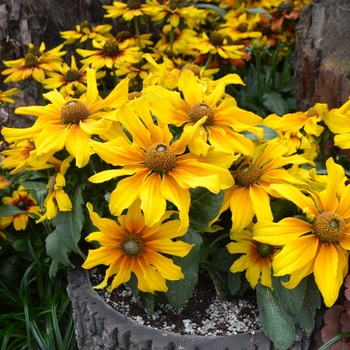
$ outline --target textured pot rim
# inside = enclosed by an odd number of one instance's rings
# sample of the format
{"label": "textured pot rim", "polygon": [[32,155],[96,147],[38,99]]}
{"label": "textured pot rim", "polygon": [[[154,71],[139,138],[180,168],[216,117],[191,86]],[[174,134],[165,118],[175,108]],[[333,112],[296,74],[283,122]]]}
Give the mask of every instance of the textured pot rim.
{"label": "textured pot rim", "polygon": [[251,333],[223,336],[214,336],[184,335],[152,328],[139,324],[128,319],[107,304],[92,287],[90,280],[89,273],[85,270],[79,267],[70,267],[68,270],[68,284],[67,291],[72,303],[76,332],[77,344],[80,350],[100,349],[109,350],[116,349],[169,350],[262,350],[270,350],[274,348],[272,342],[267,338],[262,330]]}

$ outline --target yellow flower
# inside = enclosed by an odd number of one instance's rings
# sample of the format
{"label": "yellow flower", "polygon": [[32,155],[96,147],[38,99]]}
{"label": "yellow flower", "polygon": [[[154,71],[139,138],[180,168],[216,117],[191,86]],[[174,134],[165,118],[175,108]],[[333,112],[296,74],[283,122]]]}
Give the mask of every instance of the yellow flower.
{"label": "yellow flower", "polygon": [[[59,89],[59,92],[63,95],[67,94],[73,96],[77,93],[81,93],[86,91],[87,77],[87,66],[82,66],[79,70],[76,64],[75,57],[71,55],[71,66],[64,62],[62,64],[58,62],[55,66],[54,71],[50,72],[46,72],[49,78],[44,79],[42,82],[44,86],[47,90]],[[106,72],[96,72],[96,79],[100,79],[105,76]]]}
{"label": "yellow flower", "polygon": [[334,145],[340,148],[345,149],[349,149],[350,147],[349,135],[350,131],[350,99],[339,108],[333,109],[324,115],[324,122],[333,133],[337,135],[334,136]]}
{"label": "yellow flower", "polygon": [[180,2],[175,0],[168,0],[165,4],[161,4],[156,0],[146,0],[146,3],[150,6],[151,12],[147,15],[151,16],[152,21],[156,22],[160,21],[169,22],[173,28],[178,28],[181,20],[184,22],[185,26],[191,29],[199,29],[200,24],[204,23],[208,12],[202,9],[199,9],[192,5],[190,6],[184,6],[182,7]]}
{"label": "yellow flower", "polygon": [[[252,141],[238,133],[245,130],[255,131],[254,127],[262,121],[262,118],[251,112],[245,111],[237,107],[235,99],[228,96],[222,100],[225,93],[225,84],[224,80],[219,82],[211,93],[206,93],[207,87],[200,81],[191,70],[187,69],[182,72],[178,82],[178,87],[184,97],[183,100],[179,92],[169,92],[159,99],[155,99],[151,104],[152,113],[163,123],[173,124],[179,127],[185,125],[185,129],[192,126],[200,119],[204,116],[208,117],[201,127],[201,136],[189,142],[190,151],[198,155],[206,155],[210,145],[216,148],[222,148],[230,152],[239,152],[245,154],[249,154],[254,151],[254,145]],[[225,80],[236,81],[237,84],[243,83],[237,74],[226,75]],[[163,89],[150,87],[148,90],[156,94]]]}
{"label": "yellow flower", "polygon": [[112,25],[104,24],[106,25],[98,25],[92,28],[90,23],[88,21],[84,21],[77,25],[76,26],[76,30],[64,31],[60,32],[62,38],[67,40],[63,43],[66,45],[71,44],[78,40],[82,43],[88,40],[88,39],[102,41],[112,37],[112,34],[110,34],[110,30],[112,29]]}
{"label": "yellow flower", "polygon": [[1,163],[2,168],[7,169],[12,169],[9,174],[16,174],[24,170],[37,170],[46,169],[52,167],[52,165],[45,162],[39,161],[36,157],[36,151],[33,142],[29,140],[25,140],[17,143],[13,145],[11,145],[1,152],[3,159]]}
{"label": "yellow flower", "polygon": [[23,59],[22,58],[15,60],[7,61],[3,61],[6,67],[10,67],[10,68],[3,70],[1,74],[5,75],[9,75],[4,81],[5,83],[10,82],[16,82],[28,79],[31,75],[36,81],[41,82],[45,77],[45,72],[53,70],[53,63],[62,61],[61,56],[65,55],[65,51],[60,52],[64,44],[62,44],[51,50],[45,52],[45,45],[46,44],[42,43],[38,50],[33,44],[29,43],[28,52]]}
{"label": "yellow flower", "polygon": [[24,212],[7,217],[2,217],[0,220],[1,226],[7,226],[12,223],[17,231],[26,229],[28,222],[28,218],[34,218],[40,216],[40,208],[37,204],[36,199],[28,192],[24,190],[24,186],[20,185],[18,190],[12,192],[12,197],[4,197],[2,200],[3,204],[8,205],[13,205]]}
{"label": "yellow flower", "polygon": [[11,182],[7,180],[5,176],[0,176],[0,189],[4,189],[10,186],[11,184]]}
{"label": "yellow flower", "polygon": [[304,157],[297,155],[285,156],[289,149],[282,145],[275,139],[263,144],[256,146],[254,154],[248,156],[241,162],[236,170],[232,171],[235,181],[234,186],[225,191],[224,201],[220,213],[230,208],[232,217],[232,233],[241,231],[249,225],[255,216],[259,220],[273,220],[273,216],[270,205],[270,195],[274,197],[281,198],[285,188],[292,191],[295,185],[306,185],[303,181],[297,179],[282,167],[289,165],[300,165],[308,162]]}
{"label": "yellow flower", "polygon": [[193,245],[178,240],[173,242],[174,238],[184,236],[186,229],[178,230],[179,224],[178,220],[169,220],[163,223],[173,212],[169,211],[165,212],[160,222],[149,227],[145,225],[139,201],[135,201],[130,207],[126,214],[118,217],[119,224],[113,220],[105,218],[101,218],[94,212],[91,204],[87,204],[92,222],[100,231],[93,232],[85,239],[89,242],[97,241],[102,246],[93,250],[89,250],[88,256],[82,267],[89,269],[101,264],[109,266],[103,282],[93,288],[103,288],[107,286],[109,278],[114,275],[111,285],[107,289],[111,291],[130,279],[131,273],[135,274],[138,280],[138,289],[145,292],[168,291],[166,280],[178,280],[184,278],[181,268],[173,263],[171,258],[164,256],[163,254],[185,257],[190,251]]}
{"label": "yellow flower", "polygon": [[58,211],[72,211],[72,204],[69,196],[65,193],[64,188],[66,184],[65,175],[69,167],[70,163],[74,158],[70,156],[65,159],[66,160],[61,161],[57,159],[52,159],[51,161],[55,167],[55,173],[50,177],[47,187],[49,192],[45,200],[45,204],[46,210],[45,214],[41,216],[39,220],[36,221],[36,223],[40,223],[47,219],[49,220],[53,219],[56,215]]}
{"label": "yellow flower", "polygon": [[252,237],[252,232],[249,230],[245,230],[234,234],[231,238],[236,242],[232,242],[227,245],[228,251],[232,254],[244,254],[234,262],[230,269],[231,273],[241,272],[246,270],[246,277],[252,288],[254,289],[261,278],[261,284],[270,288],[273,289],[272,284],[271,272],[272,260],[277,251],[277,248],[271,245],[255,241]]}
{"label": "yellow flower", "polygon": [[[118,119],[132,138],[132,143],[123,138],[119,138],[105,143],[90,141],[91,147],[102,159],[108,163],[122,168],[103,171],[89,178],[93,183],[100,183],[117,177],[126,176],[118,182],[115,190],[111,193],[109,207],[112,215],[119,215],[137,199],[141,198],[141,208],[144,213],[146,226],[152,226],[160,220],[166,209],[166,201],[173,203],[178,209],[182,227],[188,227],[189,223],[188,215],[190,204],[190,195],[189,188],[203,187],[214,193],[218,193],[222,189],[232,186],[233,180],[227,169],[234,159],[233,155],[212,151],[210,163],[189,153],[185,154],[187,145],[200,131],[200,124],[204,122],[205,118],[200,119],[193,127],[186,129],[178,140],[174,141],[167,125],[162,123],[155,125],[150,113],[147,99],[141,97],[132,101],[135,109],[140,118],[135,113],[128,104],[120,108],[117,113]],[[217,162],[225,163],[226,168],[214,164],[217,157]]]}
{"label": "yellow flower", "polygon": [[102,7],[107,10],[107,14],[103,17],[110,18],[116,18],[122,16],[125,21],[131,21],[133,18],[150,14],[152,10],[149,5],[141,4],[141,0],[128,0],[127,3],[120,2],[115,0],[112,5],[103,5]]}
{"label": "yellow flower", "polygon": [[87,92],[76,99],[66,101],[63,95],[56,90],[51,91],[43,96],[52,102],[45,106],[38,106],[22,107],[17,109],[15,113],[33,115],[38,117],[33,126],[29,128],[4,128],[1,132],[8,142],[20,141],[29,138],[33,139],[36,147],[36,157],[43,161],[47,161],[51,156],[62,149],[66,148],[69,153],[76,158],[76,165],[81,168],[87,164],[90,158],[91,150],[87,141],[95,134],[104,134],[108,132],[112,124],[112,120],[115,119],[115,111],[112,109],[125,104],[128,100],[128,80],[124,80],[118,84],[110,94],[104,99],[99,97],[96,82],[96,77],[95,70],[89,68],[87,71],[88,77]]}
{"label": "yellow flower", "polygon": [[16,88],[12,88],[5,91],[0,90],[0,105],[3,103],[7,102],[8,103],[13,103],[15,102],[14,99],[11,98],[12,96],[20,92],[20,90]]}
{"label": "yellow flower", "polygon": [[346,179],[343,168],[335,163],[331,157],[326,163],[328,174],[328,184],[325,190],[311,196],[306,196],[299,191],[279,190],[282,195],[296,204],[306,215],[308,221],[292,217],[283,219],[277,223],[266,221],[259,222],[255,225],[253,238],[260,242],[275,245],[283,245],[281,252],[276,255],[273,262],[273,269],[276,276],[290,275],[289,281],[283,285],[287,288],[292,289],[305,277],[313,273],[317,284],[327,307],[331,307],[337,299],[344,278],[348,270],[348,251],[350,247],[350,209],[349,205],[350,197],[350,185],[345,185]]}
{"label": "yellow flower", "polygon": [[128,40],[121,43],[119,43],[113,38],[103,42],[98,42],[94,40],[93,45],[97,50],[76,49],[76,52],[83,57],[88,57],[80,61],[82,63],[88,65],[97,70],[98,70],[104,67],[111,69],[117,68],[122,65],[126,62],[131,63],[138,63],[142,54],[138,47],[129,47]]}
{"label": "yellow flower", "polygon": [[202,54],[207,54],[216,55],[216,54],[225,59],[240,59],[246,54],[242,50],[244,47],[244,45],[240,45],[230,44],[227,39],[221,34],[217,31],[215,31],[208,36],[204,31],[201,36],[202,37],[188,38],[190,48],[196,49]]}

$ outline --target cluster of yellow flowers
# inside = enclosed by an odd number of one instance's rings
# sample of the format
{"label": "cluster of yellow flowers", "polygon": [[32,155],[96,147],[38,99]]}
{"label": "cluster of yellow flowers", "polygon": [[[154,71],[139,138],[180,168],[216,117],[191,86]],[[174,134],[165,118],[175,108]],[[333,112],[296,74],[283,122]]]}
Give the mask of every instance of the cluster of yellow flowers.
{"label": "cluster of yellow flowers", "polygon": [[[232,84],[244,85],[239,75],[233,73],[214,80],[214,69],[241,59],[246,54],[243,39],[261,39],[264,34],[256,28],[265,21],[259,12],[245,11],[249,1],[234,7],[227,1],[220,1],[221,9],[227,9],[227,22],[209,36],[204,31],[199,37],[195,34],[207,17],[213,15],[211,8],[183,7],[171,0],[164,5],[150,0],[145,4],[129,0],[127,4],[117,2],[105,7],[110,17],[122,16],[127,21],[150,15],[153,21],[168,20],[152,53],[141,51],[149,45],[150,34],[111,37],[108,24],[91,28],[88,23],[79,24],[75,30],[62,33],[67,43],[91,40],[94,50],[77,49],[77,53],[85,58],[79,70],[73,56],[70,66],[62,62],[61,46],[45,53],[42,46],[36,53],[31,45],[25,59],[4,62],[9,68],[2,73],[10,76],[5,81],[19,81],[31,75],[48,89],[55,89],[42,95],[50,102],[45,106],[17,107],[16,114],[28,114],[38,118],[30,128],[2,128],[2,135],[10,145],[2,151],[2,168],[11,171],[3,178],[4,188],[10,185],[11,175],[28,174],[26,181],[37,171],[48,169],[45,203],[40,207],[34,197],[23,186],[16,189],[11,197],[3,197],[3,204],[18,207],[18,213],[0,219],[0,226],[4,229],[13,222],[16,230],[26,229],[28,217],[36,218],[38,224],[54,219],[58,212],[73,210],[71,193],[66,190],[67,183],[73,181],[76,169],[84,169],[89,183],[101,188],[99,198],[87,206],[92,223],[99,229],[86,237],[88,242],[98,241],[101,247],[90,250],[83,267],[90,268],[100,264],[109,266],[104,280],[98,287],[107,287],[110,277],[115,276],[109,290],[129,280],[132,272],[137,276],[139,289],[144,292],[167,291],[166,280],[177,280],[186,277],[169,256],[185,257],[194,245],[175,238],[184,237],[190,226],[191,189],[202,187],[214,194],[223,193],[223,200],[217,213],[203,229],[214,232],[222,214],[229,211],[231,215],[229,252],[243,254],[231,266],[230,272],[246,271],[247,280],[253,288],[259,283],[272,289],[272,273],[277,276],[291,275],[284,287],[292,289],[305,277],[313,273],[327,307],[335,302],[348,269],[348,251],[350,247],[350,188],[343,168],[331,158],[325,162],[328,175],[319,175],[314,163],[322,160],[322,136],[326,130],[335,134],[334,143],[341,148],[350,148],[350,102],[330,111],[326,104],[317,104],[305,112],[294,112],[279,116],[273,113],[264,119],[256,114],[238,107],[235,98],[226,93],[226,87]],[[280,8],[281,0],[251,2],[272,10],[275,27],[285,19],[294,19],[297,11],[292,7]],[[280,200],[290,201],[304,218],[289,216],[276,220],[273,206]],[[101,96],[97,82],[107,75],[99,69],[108,67],[114,78],[124,76],[108,94]],[[204,66],[188,63],[182,58],[171,60],[165,53],[170,50],[177,55],[196,56],[196,63],[207,61]],[[112,216],[117,217],[117,221],[99,216],[106,201]],[[113,183],[110,192],[101,183]],[[188,28],[180,32],[179,27],[184,22]],[[2,102],[9,102],[13,89]]]}

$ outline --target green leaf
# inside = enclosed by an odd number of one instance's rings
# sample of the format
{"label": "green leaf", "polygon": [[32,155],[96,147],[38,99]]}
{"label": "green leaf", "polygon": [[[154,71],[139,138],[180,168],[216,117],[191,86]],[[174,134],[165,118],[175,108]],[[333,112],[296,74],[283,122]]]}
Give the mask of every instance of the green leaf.
{"label": "green leaf", "polygon": [[218,250],[213,256],[210,262],[210,265],[217,270],[226,272],[229,271],[229,270],[233,263],[237,255],[233,254],[230,253],[226,247],[226,246],[219,248]]}
{"label": "green leaf", "polygon": [[224,196],[224,192],[221,190],[218,194],[214,194],[205,188],[199,187],[191,190],[191,204],[189,212],[190,224],[194,229],[199,231],[204,230],[208,227],[210,222],[218,215]]}
{"label": "green leaf", "polygon": [[28,251],[28,239],[26,238],[24,239],[20,239],[14,242],[13,244],[13,248],[17,251],[21,252],[26,251]]}
{"label": "green leaf", "polygon": [[287,200],[279,199],[277,199],[270,202],[271,208],[273,213],[274,221],[277,222],[289,216],[294,216],[294,214],[297,214],[297,208],[295,204],[294,203]]}
{"label": "green leaf", "polygon": [[46,239],[46,250],[49,256],[54,260],[56,260],[64,266],[70,266],[70,261],[69,256],[71,252],[75,252],[81,255],[85,260],[85,256],[80,249],[78,245],[81,238],[81,232],[84,220],[84,215],[82,207],[84,203],[82,195],[82,187],[79,187],[76,191],[72,199],[72,211],[58,212],[53,221],[56,229],[51,233],[50,233]]}
{"label": "green leaf", "polygon": [[289,280],[289,276],[276,277],[272,276],[272,281],[274,289],[274,292],[281,304],[290,314],[294,314],[299,313],[303,304],[305,294],[307,285],[306,279],[303,279],[297,286],[292,289],[288,289],[283,286],[281,282],[286,282]]}
{"label": "green leaf", "polygon": [[293,315],[294,321],[297,325],[298,323],[302,329],[308,333],[311,333],[314,329],[315,325],[316,309],[319,309],[321,306],[321,295],[314,280],[315,279],[311,276],[306,277],[307,283],[307,287],[303,303],[299,313],[297,315]]}
{"label": "green leaf", "polygon": [[27,211],[22,210],[13,205],[9,204],[5,204],[0,207],[0,217],[7,217],[16,215],[21,214],[23,213],[28,214]]}
{"label": "green leaf", "polygon": [[263,104],[270,112],[275,113],[281,116],[287,113],[288,113],[289,109],[287,102],[285,101],[279,93],[272,91],[273,92],[265,93],[263,96]]}
{"label": "green leaf", "polygon": [[50,266],[49,270],[49,274],[50,278],[54,278],[56,275],[59,269],[60,264],[58,260],[52,260]]}
{"label": "green leaf", "polygon": [[205,8],[210,9],[216,12],[223,18],[225,17],[226,13],[227,12],[223,9],[215,5],[209,4],[196,4],[196,7],[199,8]]}
{"label": "green leaf", "polygon": [[214,268],[207,262],[203,264],[203,266],[208,272],[217,290],[218,294],[218,296],[222,299],[224,299],[228,294],[229,296],[230,292],[228,286],[228,281],[227,272],[225,272],[219,271]]}
{"label": "green leaf", "polygon": [[236,295],[240,290],[242,285],[241,276],[241,272],[233,273],[230,272],[228,275],[228,285],[229,291],[231,295]]}
{"label": "green leaf", "polygon": [[185,277],[183,279],[175,281],[167,281],[168,290],[166,293],[169,303],[176,308],[180,308],[186,304],[192,295],[198,280],[198,276],[200,257],[200,249],[202,242],[202,238],[200,234],[199,234],[190,227],[187,233],[182,238],[183,241],[190,244],[196,244],[192,248],[188,255],[182,258],[180,257],[174,257],[173,259],[175,264],[181,267],[181,269]]}
{"label": "green leaf", "polygon": [[259,319],[266,336],[273,342],[275,347],[280,350],[285,350],[289,348],[294,341],[295,333],[294,324],[291,317],[281,305],[272,291],[267,287],[263,286],[259,283],[256,288],[257,297],[257,301],[259,308]]}

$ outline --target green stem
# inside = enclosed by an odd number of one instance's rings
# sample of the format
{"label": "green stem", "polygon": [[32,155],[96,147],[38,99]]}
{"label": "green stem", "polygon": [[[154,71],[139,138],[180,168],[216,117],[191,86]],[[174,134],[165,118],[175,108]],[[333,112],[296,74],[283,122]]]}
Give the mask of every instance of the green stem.
{"label": "green stem", "polygon": [[133,20],[134,22],[135,31],[138,39],[138,46],[140,47],[140,51],[142,50],[141,39],[139,24],[139,20],[138,16],[134,16]]}
{"label": "green stem", "polygon": [[205,70],[208,69],[210,63],[212,59],[212,55],[213,54],[209,53],[207,60],[204,67]]}
{"label": "green stem", "polygon": [[256,92],[259,99],[260,100],[262,96],[261,76],[261,63],[260,52],[255,52],[256,63],[257,75],[257,88]]}
{"label": "green stem", "polygon": [[113,64],[112,69],[112,71],[114,79],[115,86],[117,86],[119,82],[119,79],[117,75],[116,74],[115,66]]}
{"label": "green stem", "polygon": [[46,104],[46,101],[43,96],[43,87],[41,83],[37,81],[36,82],[37,88],[40,96],[41,96],[42,103],[45,107]]}

